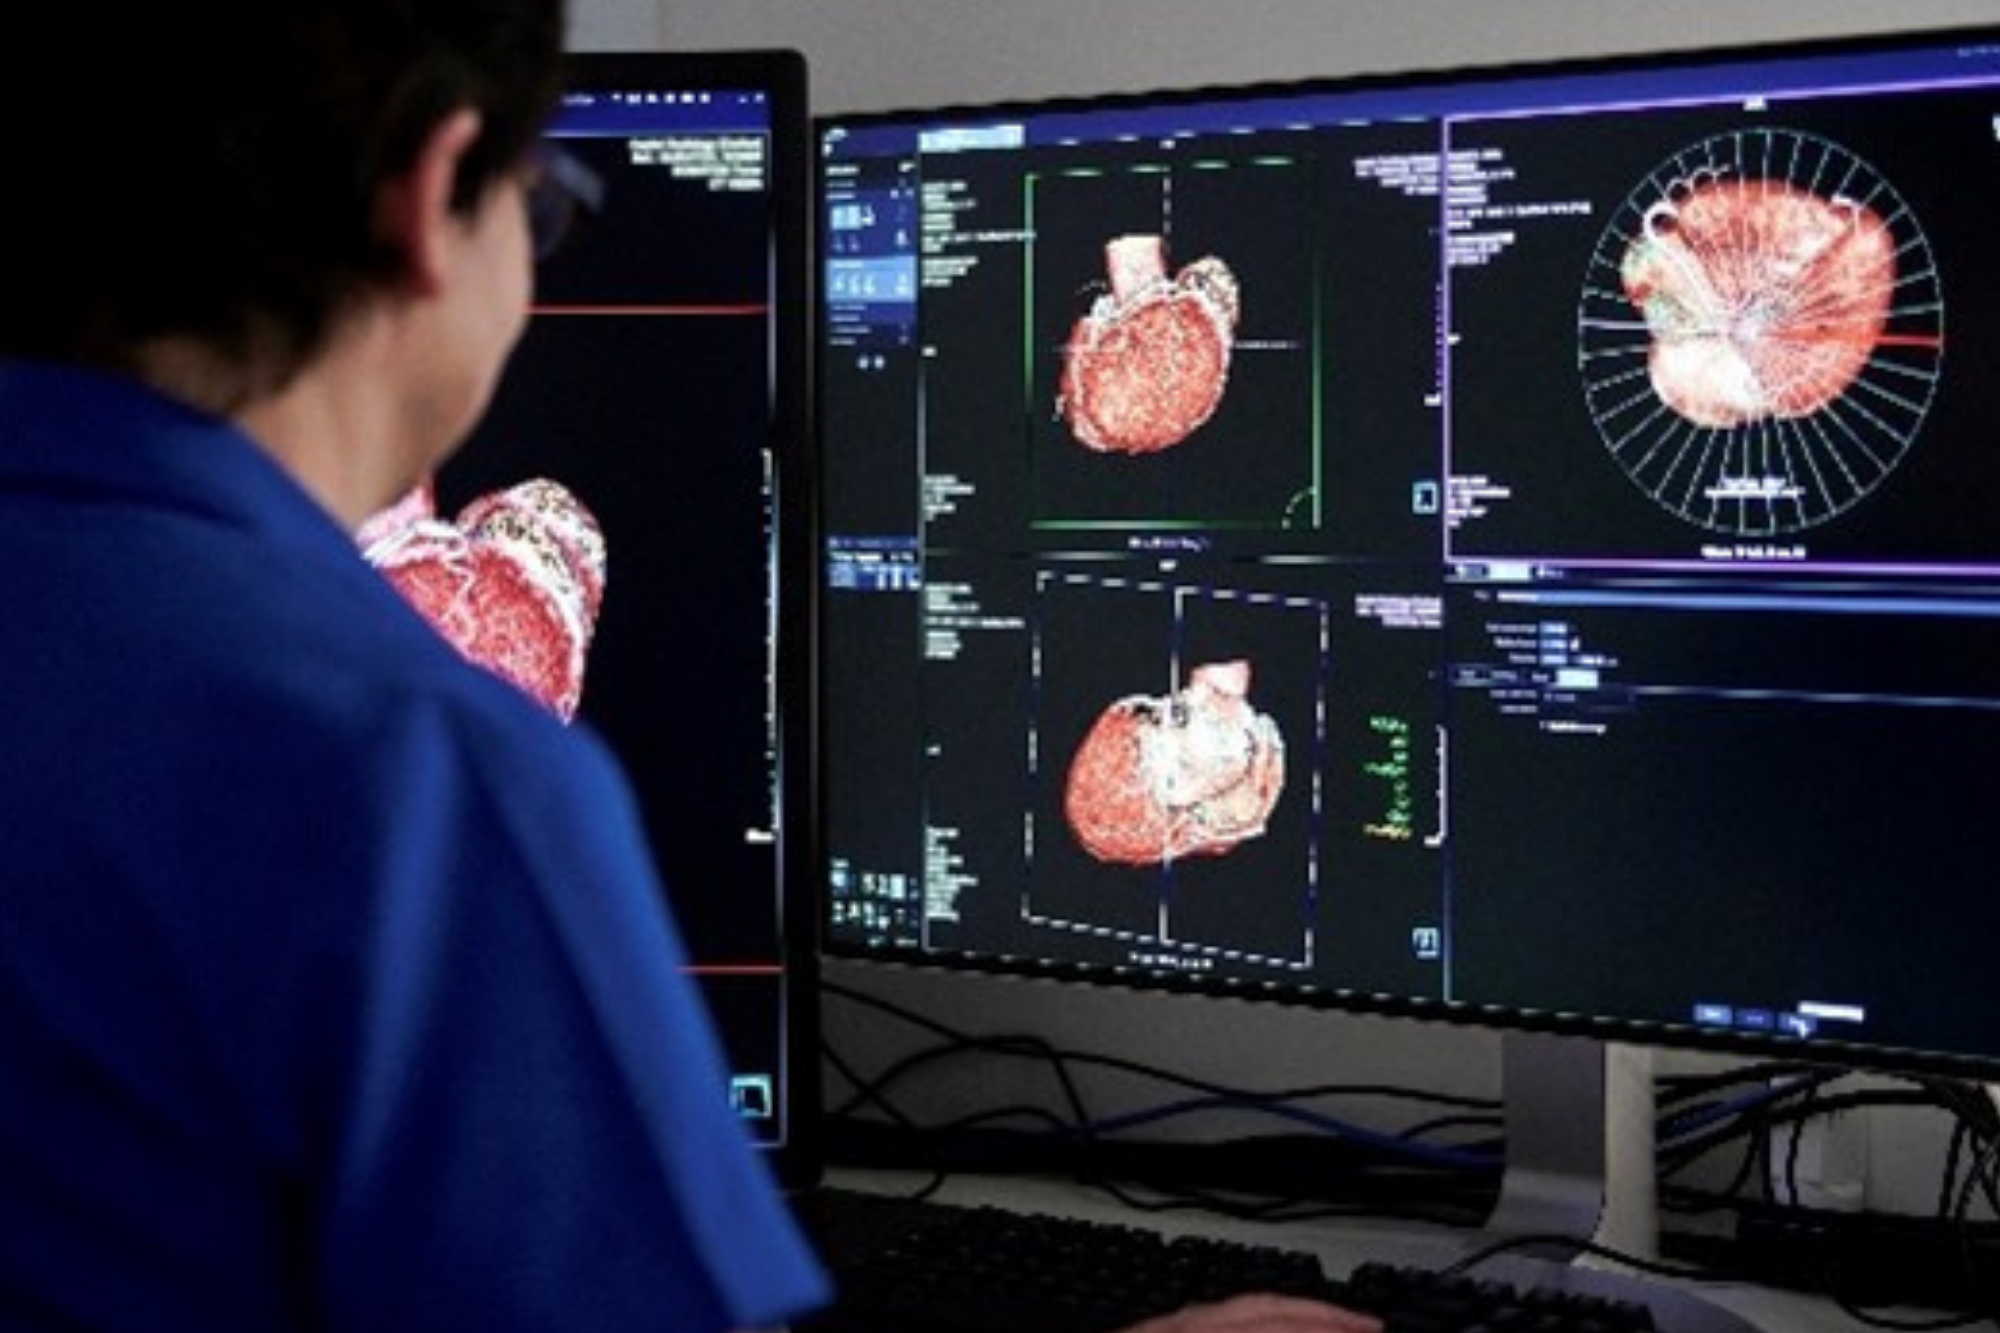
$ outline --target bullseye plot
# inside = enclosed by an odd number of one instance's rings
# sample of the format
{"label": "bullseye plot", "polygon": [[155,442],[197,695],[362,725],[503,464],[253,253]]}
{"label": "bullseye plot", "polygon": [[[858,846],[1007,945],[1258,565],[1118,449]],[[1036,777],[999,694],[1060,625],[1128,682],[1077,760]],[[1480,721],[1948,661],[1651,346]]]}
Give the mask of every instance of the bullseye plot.
{"label": "bullseye plot", "polygon": [[1830,139],[1784,128],[1758,128],[1710,136],[1660,163],[1629,195],[1606,227],[1588,265],[1578,316],[1579,361],[1588,407],[1606,447],[1625,474],[1657,504],[1691,524],[1737,537],[1766,537],[1814,528],[1862,501],[1896,469],[1914,445],[1937,388],[1944,348],[1943,287],[1920,221],[1883,175]]}

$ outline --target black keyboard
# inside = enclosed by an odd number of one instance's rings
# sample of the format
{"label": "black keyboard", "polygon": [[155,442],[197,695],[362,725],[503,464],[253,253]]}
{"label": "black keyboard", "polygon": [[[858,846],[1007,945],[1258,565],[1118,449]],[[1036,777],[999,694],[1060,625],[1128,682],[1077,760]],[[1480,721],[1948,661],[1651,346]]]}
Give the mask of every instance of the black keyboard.
{"label": "black keyboard", "polygon": [[831,1188],[803,1199],[800,1212],[836,1282],[834,1306],[796,1326],[800,1333],[1109,1333],[1182,1306],[1257,1291],[1313,1297],[1379,1315],[1390,1333],[1651,1333],[1656,1329],[1649,1306],[1641,1302],[1378,1263],[1364,1265],[1340,1281],[1330,1280],[1311,1253],[1270,1245],[1168,1235],[1152,1229],[1068,1217],[899,1199]]}

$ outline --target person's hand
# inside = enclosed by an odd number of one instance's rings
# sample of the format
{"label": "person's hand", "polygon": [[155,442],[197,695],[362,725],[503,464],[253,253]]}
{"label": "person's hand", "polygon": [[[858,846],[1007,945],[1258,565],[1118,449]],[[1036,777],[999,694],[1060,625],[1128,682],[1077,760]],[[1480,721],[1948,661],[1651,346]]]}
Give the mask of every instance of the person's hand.
{"label": "person's hand", "polygon": [[1211,1304],[1193,1306],[1128,1327],[1123,1333],[1381,1333],[1383,1324],[1375,1317],[1316,1301],[1272,1295],[1247,1295]]}

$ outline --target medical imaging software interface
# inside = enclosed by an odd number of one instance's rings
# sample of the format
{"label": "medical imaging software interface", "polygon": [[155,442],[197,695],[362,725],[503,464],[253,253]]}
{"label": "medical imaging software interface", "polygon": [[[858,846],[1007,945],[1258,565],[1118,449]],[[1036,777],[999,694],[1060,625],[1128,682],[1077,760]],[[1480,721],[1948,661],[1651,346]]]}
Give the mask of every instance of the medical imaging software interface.
{"label": "medical imaging software interface", "polygon": [[1959,41],[1778,51],[822,121],[820,128],[828,926],[834,948],[1097,969],[1257,991],[1334,994],[1941,1051],[1983,1051],[1999,1021],[1985,959],[2000,930],[2000,810],[1990,776],[2000,737],[2000,44]]}
{"label": "medical imaging software interface", "polygon": [[[626,90],[599,79],[568,95],[551,134],[601,186],[601,207],[581,215],[561,251],[540,267],[531,321],[482,428],[437,477],[434,499],[393,566],[416,597],[438,589],[439,619],[484,615],[460,640],[467,651],[527,686],[555,711],[599,731],[630,776],[679,927],[732,1062],[730,1097],[755,1138],[776,1145],[787,1137],[785,997],[773,474],[770,106],[759,88],[667,87],[643,73]],[[534,595],[535,580],[554,580],[565,595]]]}

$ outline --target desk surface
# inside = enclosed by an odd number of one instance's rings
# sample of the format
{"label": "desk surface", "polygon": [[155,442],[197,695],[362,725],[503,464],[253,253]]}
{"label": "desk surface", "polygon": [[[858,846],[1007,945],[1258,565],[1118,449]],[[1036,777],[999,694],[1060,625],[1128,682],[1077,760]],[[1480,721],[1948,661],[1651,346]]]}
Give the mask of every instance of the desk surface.
{"label": "desk surface", "polygon": [[[932,1197],[946,1203],[981,1204],[1146,1226],[1172,1234],[1199,1234],[1271,1244],[1316,1253],[1329,1276],[1342,1277],[1361,1262],[1372,1261],[1439,1266],[1462,1254],[1468,1242],[1464,1232],[1398,1220],[1332,1219],[1276,1223],[1246,1222],[1198,1212],[1138,1213],[1107,1196],[1069,1182],[1035,1177],[954,1175]],[[1743,1283],[1662,1283],[1690,1292],[1770,1333],[1874,1333],[1873,1326],[1858,1321],[1825,1299]],[[895,1194],[911,1194],[932,1181],[927,1173],[838,1168],[828,1174],[828,1185]]]}

